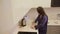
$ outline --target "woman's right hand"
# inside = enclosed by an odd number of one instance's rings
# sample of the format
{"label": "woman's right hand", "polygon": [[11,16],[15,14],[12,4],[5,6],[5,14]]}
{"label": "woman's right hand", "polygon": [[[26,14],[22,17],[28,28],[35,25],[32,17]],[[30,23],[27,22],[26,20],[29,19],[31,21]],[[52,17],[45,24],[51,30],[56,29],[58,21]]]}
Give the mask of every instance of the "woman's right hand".
{"label": "woman's right hand", "polygon": [[35,29],[34,25],[31,25],[31,29]]}
{"label": "woman's right hand", "polygon": [[36,24],[34,23],[31,24],[31,29],[35,29]]}

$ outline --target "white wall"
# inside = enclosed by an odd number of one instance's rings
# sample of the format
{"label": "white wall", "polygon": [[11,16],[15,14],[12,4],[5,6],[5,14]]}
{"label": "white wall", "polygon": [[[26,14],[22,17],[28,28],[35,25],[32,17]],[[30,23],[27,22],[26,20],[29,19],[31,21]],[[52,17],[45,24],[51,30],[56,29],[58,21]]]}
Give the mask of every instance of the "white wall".
{"label": "white wall", "polygon": [[14,24],[13,23],[13,16],[11,4],[11,0],[0,0],[0,34],[9,34],[9,32],[12,28]]}
{"label": "white wall", "polygon": [[30,9],[35,7],[35,8],[39,6],[46,7],[50,7],[51,3],[50,5],[51,1],[52,0],[12,0],[13,13],[14,17],[14,22],[17,23],[18,23],[19,19],[21,19],[29,10]]}

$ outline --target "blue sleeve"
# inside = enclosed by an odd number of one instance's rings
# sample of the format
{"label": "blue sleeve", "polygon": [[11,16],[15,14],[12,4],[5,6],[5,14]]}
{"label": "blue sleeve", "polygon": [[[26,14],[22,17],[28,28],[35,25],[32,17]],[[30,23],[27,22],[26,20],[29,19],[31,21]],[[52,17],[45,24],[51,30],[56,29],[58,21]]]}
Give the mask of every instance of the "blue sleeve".
{"label": "blue sleeve", "polygon": [[37,17],[35,21],[35,23],[38,21],[39,17]]}
{"label": "blue sleeve", "polygon": [[43,19],[39,25],[37,25],[37,29],[38,28],[45,26],[46,22],[47,24],[48,18],[47,16],[44,16]]}

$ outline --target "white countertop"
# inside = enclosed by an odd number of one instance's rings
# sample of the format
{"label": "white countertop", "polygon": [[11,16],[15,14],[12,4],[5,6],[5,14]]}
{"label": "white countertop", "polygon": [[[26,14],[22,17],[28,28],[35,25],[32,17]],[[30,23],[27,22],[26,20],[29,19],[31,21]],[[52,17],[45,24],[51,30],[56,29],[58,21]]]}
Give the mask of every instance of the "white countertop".
{"label": "white countertop", "polygon": [[19,28],[19,31],[26,32],[37,32],[39,30],[31,29],[30,27],[27,26]]}
{"label": "white countertop", "polygon": [[48,25],[55,26],[60,26],[60,20],[49,20],[48,23]]}
{"label": "white countertop", "polygon": [[38,34],[38,30],[32,29],[31,28],[27,26],[19,28],[19,26],[17,26],[13,33],[13,34],[17,34],[19,31],[24,32],[37,32]]}

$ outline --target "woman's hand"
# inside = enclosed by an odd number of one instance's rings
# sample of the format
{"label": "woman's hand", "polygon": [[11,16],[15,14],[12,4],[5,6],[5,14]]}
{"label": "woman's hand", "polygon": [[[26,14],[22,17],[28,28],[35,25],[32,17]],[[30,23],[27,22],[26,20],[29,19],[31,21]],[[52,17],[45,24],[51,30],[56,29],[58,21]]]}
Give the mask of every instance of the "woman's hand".
{"label": "woman's hand", "polygon": [[31,25],[31,29],[35,29],[36,23],[32,23]]}

